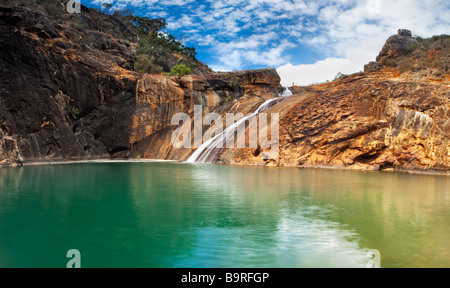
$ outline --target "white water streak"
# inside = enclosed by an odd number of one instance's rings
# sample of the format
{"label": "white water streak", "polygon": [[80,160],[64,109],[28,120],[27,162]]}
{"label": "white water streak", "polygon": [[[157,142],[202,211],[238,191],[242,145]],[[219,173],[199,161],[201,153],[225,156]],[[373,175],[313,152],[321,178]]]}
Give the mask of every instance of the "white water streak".
{"label": "white water streak", "polygon": [[[243,124],[252,117],[257,115],[261,113],[270,108],[272,103],[279,100],[279,98],[275,98],[266,101],[252,114],[245,117],[236,122],[231,126],[222,132],[206,142],[201,145],[191,156],[186,162],[189,163],[213,163],[217,156],[223,149],[226,142],[224,142],[234,138],[235,131]],[[292,96],[292,92],[286,87],[283,92],[278,95],[281,97],[285,97]],[[245,129],[245,126],[241,127]]]}

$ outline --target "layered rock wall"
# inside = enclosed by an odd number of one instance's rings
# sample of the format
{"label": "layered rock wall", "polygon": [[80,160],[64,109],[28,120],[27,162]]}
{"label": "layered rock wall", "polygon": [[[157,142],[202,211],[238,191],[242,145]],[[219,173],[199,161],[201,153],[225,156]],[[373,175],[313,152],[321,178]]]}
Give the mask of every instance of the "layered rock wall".
{"label": "layered rock wall", "polygon": [[223,163],[281,166],[310,167],[334,167],[354,169],[383,170],[433,171],[444,172],[450,171],[450,91],[448,83],[437,83],[398,77],[398,71],[380,71],[358,76],[351,76],[335,82],[322,85],[292,89],[296,93],[290,99],[270,109],[267,113],[279,113],[281,117],[280,128],[280,152],[278,160],[264,161],[259,157],[255,157],[252,149],[229,150],[225,152],[222,159]]}
{"label": "layered rock wall", "polygon": [[[155,155],[147,151],[170,149],[170,141],[166,141],[152,150],[151,138],[163,137],[165,129],[172,129],[171,122],[172,116],[177,113],[193,113],[194,105],[202,105],[205,113],[211,112],[223,105],[236,101],[246,94],[248,82],[263,95],[269,89],[280,90],[279,77],[274,69],[240,72],[237,79],[222,73],[199,76],[168,77],[159,75],[139,75],[132,71],[134,64],[132,43],[100,32],[95,32],[95,40],[91,46],[83,43],[82,38],[87,34],[91,35],[95,31],[87,31],[83,34],[67,25],[63,26],[47,18],[45,14],[28,9],[14,6],[0,6],[0,165],[10,165],[32,162],[56,161],[107,158],[150,157],[165,158],[167,154]],[[89,20],[91,10],[86,10],[80,19]]]}
{"label": "layered rock wall", "polygon": [[[44,14],[23,8],[0,5],[0,165],[13,165],[22,163],[89,159],[138,158],[185,160],[194,152],[195,148],[174,149],[171,142],[172,131],[177,128],[170,123],[176,113],[186,113],[192,118],[196,104],[201,106],[204,115],[213,111],[223,116],[227,113],[252,113],[266,100],[276,97],[282,90],[280,78],[275,69],[268,69],[170,77],[158,75],[139,75],[134,72],[133,44],[98,31],[92,46],[82,43],[79,32],[48,19]],[[381,63],[375,62],[367,66],[366,73],[355,74],[334,82],[308,87],[291,87],[293,94],[265,112],[280,115],[280,151],[278,159],[264,161],[260,156],[264,149],[224,149],[218,162],[233,164],[308,167],[337,167],[354,169],[435,171],[444,172],[450,171],[450,93],[448,80],[437,81],[400,74],[396,69],[383,67]],[[379,57],[379,61],[408,53],[407,48],[415,42],[408,31],[402,31],[388,40]],[[203,133],[209,126],[200,127]]]}

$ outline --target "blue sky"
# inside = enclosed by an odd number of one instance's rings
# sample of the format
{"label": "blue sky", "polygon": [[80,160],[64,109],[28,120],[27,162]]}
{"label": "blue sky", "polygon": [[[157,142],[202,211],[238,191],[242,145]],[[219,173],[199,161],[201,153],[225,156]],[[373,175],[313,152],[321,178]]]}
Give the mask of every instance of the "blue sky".
{"label": "blue sky", "polygon": [[225,71],[271,67],[276,68],[282,78],[282,85],[305,85],[332,79],[338,72],[347,73],[358,72],[363,69],[363,65],[374,60],[388,37],[396,33],[399,28],[411,29],[414,35],[425,37],[440,34],[450,34],[450,1],[446,0],[314,0],[170,0],[81,0],[82,4],[95,8],[106,2],[113,4],[114,9],[131,8],[137,15],[155,18],[162,17],[168,21],[168,32],[180,38],[185,44],[196,48],[199,60],[203,61],[216,71]]}

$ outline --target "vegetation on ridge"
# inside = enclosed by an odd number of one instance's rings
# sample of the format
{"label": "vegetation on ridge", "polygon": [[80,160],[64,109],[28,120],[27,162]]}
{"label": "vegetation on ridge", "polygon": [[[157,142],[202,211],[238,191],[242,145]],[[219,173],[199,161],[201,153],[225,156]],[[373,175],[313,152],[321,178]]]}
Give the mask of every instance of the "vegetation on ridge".
{"label": "vegetation on ridge", "polygon": [[163,72],[169,72],[173,74],[178,74],[172,71],[175,67],[186,67],[190,70],[185,69],[181,72],[185,74],[190,74],[193,69],[199,69],[204,64],[199,62],[196,58],[197,54],[194,47],[186,47],[172,35],[163,30],[167,25],[165,18],[151,19],[148,17],[141,17],[133,14],[133,11],[127,9],[119,10],[112,10],[112,5],[105,3],[99,11],[116,18],[123,22],[129,29],[135,33],[139,41],[136,50],[135,57],[136,61],[135,66],[136,71],[140,73],[159,74]]}
{"label": "vegetation on ridge", "polygon": [[101,48],[107,44],[99,43],[98,33],[102,33],[110,35],[119,40],[122,40],[129,44],[138,44],[132,46],[134,51],[135,65],[134,70],[139,73],[160,74],[164,72],[170,73],[172,68],[178,65],[183,65],[190,69],[190,73],[199,74],[209,73],[211,70],[207,65],[197,60],[195,48],[187,47],[173,36],[164,30],[168,24],[164,18],[152,19],[148,17],[141,17],[134,14],[132,10],[127,9],[115,10],[111,4],[105,3],[98,9],[89,8],[82,6],[82,13],[78,14],[70,14],[65,11],[65,0],[5,0],[18,5],[32,8],[34,10],[43,12],[53,19],[60,25],[70,28],[82,35],[77,42],[96,48]]}
{"label": "vegetation on ridge", "polygon": [[382,64],[391,67],[397,67],[400,73],[411,72],[421,72],[419,71],[430,69],[435,77],[443,77],[444,75],[449,73],[450,63],[450,35],[440,35],[438,36],[434,36],[430,38],[414,37],[415,41],[408,47],[406,55],[402,55],[397,57],[390,57],[382,60]]}

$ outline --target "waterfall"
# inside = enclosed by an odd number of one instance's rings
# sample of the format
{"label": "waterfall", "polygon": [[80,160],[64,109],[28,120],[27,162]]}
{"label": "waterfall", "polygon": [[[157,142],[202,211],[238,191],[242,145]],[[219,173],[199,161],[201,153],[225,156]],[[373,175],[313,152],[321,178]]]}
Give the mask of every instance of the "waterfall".
{"label": "waterfall", "polygon": [[270,108],[274,102],[278,101],[280,98],[275,98],[266,101],[252,114],[241,119],[233,124],[233,125],[200,146],[192,155],[186,162],[189,163],[213,163],[216,159],[219,153],[224,149],[225,145],[227,139],[234,139],[234,134],[237,128],[246,121],[250,118]]}
{"label": "waterfall", "polygon": [[[252,114],[241,119],[233,124],[233,125],[214,137],[203,144],[196,150],[186,162],[189,163],[213,163],[224,148],[228,139],[234,139],[234,135],[238,127],[250,118],[263,112],[271,107],[277,103],[281,98],[275,98],[266,101]],[[293,95],[291,91],[286,87],[285,87],[283,92],[278,95],[281,97],[287,97]]]}
{"label": "waterfall", "polygon": [[293,95],[293,94],[288,87],[284,87],[284,88],[283,92],[278,95],[281,97],[288,97]]}

